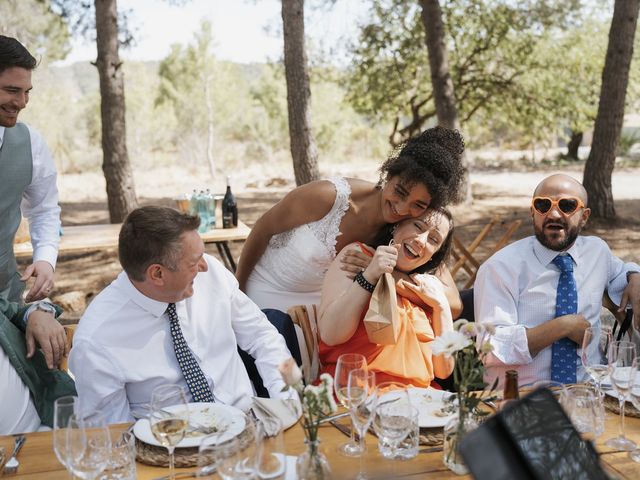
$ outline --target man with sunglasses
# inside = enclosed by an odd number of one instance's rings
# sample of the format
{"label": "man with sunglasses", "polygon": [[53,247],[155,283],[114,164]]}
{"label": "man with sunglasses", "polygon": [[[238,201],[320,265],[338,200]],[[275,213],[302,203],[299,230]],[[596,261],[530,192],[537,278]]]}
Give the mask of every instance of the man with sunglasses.
{"label": "man with sunglasses", "polygon": [[551,380],[567,383],[587,380],[587,375],[581,365],[579,354],[585,329],[590,326],[599,326],[603,292],[607,291],[612,300],[624,309],[628,305],[633,307],[636,325],[640,314],[640,266],[634,263],[626,263],[614,256],[605,242],[597,237],[579,235],[590,215],[586,190],[578,181],[567,175],[557,174],[546,178],[535,189],[531,205],[531,212],[535,235],[519,240],[497,252],[480,267],[474,286],[475,296],[474,306],[477,322],[492,323],[497,330],[491,340],[494,350],[486,359],[485,381],[492,383],[497,377],[502,384],[505,370],[518,369],[520,384],[528,384],[540,380]]}

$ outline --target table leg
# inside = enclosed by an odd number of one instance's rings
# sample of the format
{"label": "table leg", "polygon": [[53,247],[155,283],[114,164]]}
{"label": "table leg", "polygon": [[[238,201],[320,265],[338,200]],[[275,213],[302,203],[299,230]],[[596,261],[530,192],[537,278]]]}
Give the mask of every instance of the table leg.
{"label": "table leg", "polygon": [[236,272],[236,265],[231,254],[227,240],[221,242],[215,242],[219,254],[221,258],[227,269],[234,273]]}

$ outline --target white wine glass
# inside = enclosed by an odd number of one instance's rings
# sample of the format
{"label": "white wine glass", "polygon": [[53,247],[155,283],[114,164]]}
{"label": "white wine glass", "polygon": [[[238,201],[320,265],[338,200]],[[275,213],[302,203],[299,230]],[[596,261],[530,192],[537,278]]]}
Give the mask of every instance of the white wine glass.
{"label": "white wine glass", "polygon": [[630,392],[630,388],[633,370],[632,369],[633,362],[636,356],[636,348],[633,343],[625,341],[615,341],[611,346],[608,353],[609,367],[609,373],[612,387],[618,395],[620,414],[620,424],[618,437],[609,439],[605,443],[608,447],[625,451],[630,451],[636,448],[636,443],[625,437],[625,404]]}
{"label": "white wine glass", "polygon": [[149,420],[152,433],[158,442],[168,449],[169,457],[169,478],[174,480],[174,454],[175,446],[184,438],[188,423],[189,415],[186,396],[183,388],[178,385],[169,384],[157,387],[153,390],[151,399]]}
{"label": "white wine glass", "polygon": [[587,327],[583,337],[581,359],[582,365],[593,380],[600,395],[602,395],[602,382],[608,374],[608,362],[607,353],[613,342],[611,327],[602,326],[602,327]]}
{"label": "white wine glass", "polygon": [[[629,396],[632,403],[636,409],[640,411],[640,356],[637,356],[634,360],[632,366],[632,377],[630,391]],[[636,462],[640,463],[640,449],[636,447],[636,450],[632,451],[629,455],[632,460]]]}
{"label": "white wine glass", "polygon": [[84,480],[94,480],[106,467],[109,459],[111,446],[110,435],[104,417],[98,414],[88,417],[84,417],[78,414],[73,414],[69,419],[66,431],[66,467],[72,474]]}
{"label": "white wine glass", "polygon": [[66,468],[67,462],[67,431],[70,418],[75,412],[78,399],[76,396],[64,396],[55,400],[54,405],[53,432],[53,446],[54,452],[59,462]]}
{"label": "white wine glass", "polygon": [[359,451],[357,455],[359,458],[359,472],[356,478],[358,480],[366,480],[367,476],[363,469],[363,463],[362,459],[366,451],[366,434],[373,420],[377,403],[376,386],[376,379],[375,372],[364,369],[356,369],[351,371],[349,375],[348,392],[350,399],[350,413],[353,426],[359,436],[359,441],[358,443]]}
{"label": "white wine glass", "polygon": [[[345,408],[350,409],[349,399],[347,394],[348,388],[349,373],[353,370],[358,369],[367,369],[367,363],[365,358],[362,354],[349,353],[340,355],[337,360],[334,381],[334,387],[337,399]],[[359,450],[359,445],[355,442],[354,431],[352,427],[350,441],[338,447],[338,452],[347,456],[354,456]]]}

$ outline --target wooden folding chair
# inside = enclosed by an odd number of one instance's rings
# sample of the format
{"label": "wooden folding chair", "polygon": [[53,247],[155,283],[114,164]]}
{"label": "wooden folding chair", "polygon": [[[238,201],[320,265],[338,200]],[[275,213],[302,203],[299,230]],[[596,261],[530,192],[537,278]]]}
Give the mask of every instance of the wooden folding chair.
{"label": "wooden folding chair", "polygon": [[[486,224],[468,247],[465,247],[463,243],[454,234],[453,241],[452,257],[457,261],[450,270],[453,277],[462,269],[467,274],[468,278],[463,288],[466,289],[472,287],[476,277],[477,271],[481,263],[507,244],[510,240],[521,224],[522,220],[516,220],[507,224],[501,220],[499,216],[494,216],[489,223]],[[494,226],[499,224],[506,226],[506,231],[491,250],[489,254],[482,261],[478,260],[476,252],[477,249],[492,230]]]}
{"label": "wooden folding chair", "polygon": [[309,305],[297,305],[290,308],[287,313],[292,319],[298,340],[302,363],[302,370],[304,379],[306,384],[310,384],[318,378],[320,370],[317,321],[317,306],[313,304]]}

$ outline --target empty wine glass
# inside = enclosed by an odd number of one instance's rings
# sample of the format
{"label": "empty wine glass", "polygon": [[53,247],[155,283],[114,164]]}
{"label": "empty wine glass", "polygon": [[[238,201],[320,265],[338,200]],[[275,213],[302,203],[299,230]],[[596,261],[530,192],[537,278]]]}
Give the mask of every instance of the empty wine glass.
{"label": "empty wine glass", "polygon": [[77,401],[77,397],[73,396],[64,396],[55,400],[54,405],[53,432],[53,447],[55,455],[60,463],[67,468],[67,430],[70,418],[75,412]]}
{"label": "empty wine glass", "polygon": [[612,343],[608,353],[609,365],[609,373],[612,387],[616,392],[619,400],[620,416],[620,421],[619,436],[608,440],[605,443],[608,447],[620,450],[632,451],[636,448],[636,443],[625,437],[624,417],[625,411],[625,404],[630,392],[631,379],[633,378],[633,371],[632,367],[636,354],[636,349],[634,343],[623,341],[617,341]]}
{"label": "empty wine glass", "polygon": [[[334,379],[334,387],[336,396],[341,404],[348,409],[350,408],[349,399],[347,393],[348,388],[349,372],[356,369],[367,369],[367,363],[365,357],[360,354],[349,353],[340,355],[337,361]],[[353,428],[352,427],[350,441],[338,447],[338,451],[344,455],[349,456],[357,455],[359,451],[359,447],[355,441]]]}
{"label": "empty wine glass", "polygon": [[607,353],[613,341],[612,336],[612,332],[610,327],[603,326],[601,327],[590,327],[586,328],[583,338],[581,358],[582,364],[586,371],[592,378],[600,395],[602,395],[602,381],[608,374],[608,364]]}
{"label": "empty wine glass", "polygon": [[350,399],[350,413],[353,425],[359,436],[359,440],[358,444],[359,450],[359,472],[356,478],[358,480],[363,480],[367,478],[366,474],[363,470],[363,465],[362,458],[366,451],[366,433],[372,423],[377,403],[377,398],[375,386],[375,372],[369,371],[365,369],[357,369],[351,371],[349,375],[348,390],[348,395]]}
{"label": "empty wine glass", "polygon": [[84,480],[94,480],[105,468],[109,458],[111,445],[109,432],[103,416],[96,414],[89,417],[83,417],[74,413],[69,419],[66,431],[66,468],[74,475]]}
{"label": "empty wine glass", "polygon": [[[636,409],[640,411],[640,356],[635,358],[632,367],[632,377],[629,397],[633,404]],[[640,463],[640,449],[637,449],[629,453],[630,458],[634,461]]]}
{"label": "empty wine glass", "polygon": [[152,434],[160,444],[167,448],[169,455],[169,466],[170,470],[169,477],[174,480],[174,454],[175,446],[184,438],[188,422],[188,407],[185,393],[182,386],[170,384],[157,387],[153,390],[151,398],[149,420]]}

